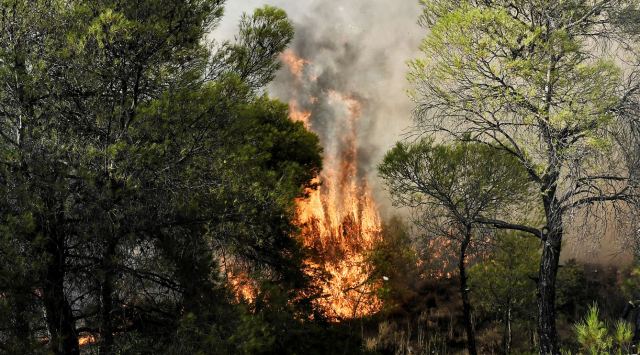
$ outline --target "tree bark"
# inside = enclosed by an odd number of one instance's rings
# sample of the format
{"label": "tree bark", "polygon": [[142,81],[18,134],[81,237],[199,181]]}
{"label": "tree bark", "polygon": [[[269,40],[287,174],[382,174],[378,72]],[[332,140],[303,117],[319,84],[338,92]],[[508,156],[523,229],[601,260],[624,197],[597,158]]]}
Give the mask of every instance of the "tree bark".
{"label": "tree bark", "polygon": [[510,353],[512,339],[511,320],[511,304],[509,303],[506,310],[505,315],[504,323],[505,327],[504,332],[503,345],[504,349],[503,350],[505,355],[509,355]]}
{"label": "tree bark", "polygon": [[556,279],[559,263],[560,252],[563,233],[561,217],[558,215],[548,216],[548,232],[544,239],[542,256],[539,273],[538,294],[538,329],[540,345],[540,354],[545,355],[554,354],[552,355],[560,354],[560,350],[557,339],[556,318],[555,302],[556,294]]}
{"label": "tree bark", "polygon": [[117,242],[115,237],[110,237],[106,247],[102,258],[103,262],[102,270],[104,274],[104,278],[101,285],[101,321],[100,338],[99,355],[109,355],[113,354],[114,339],[113,332],[113,323],[112,319],[113,307],[113,293],[114,265],[113,260],[116,250]]}
{"label": "tree bark", "polygon": [[634,351],[637,347],[637,344],[640,343],[640,311],[636,305],[636,308],[634,314],[634,320],[633,318],[634,327],[633,334],[632,343],[634,347]]}
{"label": "tree bark", "polygon": [[51,184],[43,193],[46,214],[41,216],[41,231],[46,237],[46,242],[43,251],[46,258],[46,265],[44,269],[44,278],[42,294],[44,307],[46,312],[46,320],[49,333],[49,346],[52,352],[57,355],[79,355],[79,344],[72,309],[65,295],[66,257],[67,253],[66,236],[64,225],[64,208],[52,187],[56,181],[55,175],[51,180]]}
{"label": "tree bark", "polygon": [[47,242],[47,249],[50,260],[46,268],[45,281],[43,289],[43,299],[46,312],[46,316],[48,328],[50,335],[50,347],[54,354],[59,355],[79,355],[79,343],[72,311],[64,292],[65,258],[63,237],[59,236],[54,236]]}
{"label": "tree bark", "polygon": [[467,249],[470,243],[471,237],[471,228],[467,227],[465,231],[465,236],[460,248],[459,262],[460,282],[460,289],[463,305],[463,315],[467,338],[467,347],[470,355],[477,355],[474,330],[473,328],[471,312],[472,312],[469,296],[469,292],[467,284],[467,278],[465,262]]}
{"label": "tree bark", "polygon": [[16,325],[14,330],[16,339],[19,345],[23,347],[23,349],[30,349],[33,336],[28,314],[29,302],[30,300],[28,290],[24,290],[20,289],[17,293],[17,297],[15,297],[15,323]]}

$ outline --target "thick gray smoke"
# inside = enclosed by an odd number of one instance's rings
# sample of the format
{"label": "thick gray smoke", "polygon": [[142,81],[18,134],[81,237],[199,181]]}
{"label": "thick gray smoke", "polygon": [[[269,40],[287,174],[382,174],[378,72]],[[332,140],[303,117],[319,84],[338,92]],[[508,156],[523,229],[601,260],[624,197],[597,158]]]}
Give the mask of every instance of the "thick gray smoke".
{"label": "thick gray smoke", "polygon": [[[237,24],[241,14],[267,4],[279,7],[286,11],[296,27],[296,36],[291,47],[295,54],[309,60],[318,77],[316,82],[305,88],[307,96],[315,96],[314,91],[334,90],[351,95],[363,103],[362,115],[358,123],[358,135],[359,173],[368,177],[383,216],[393,212],[383,189],[378,182],[375,169],[384,154],[402,135],[411,123],[412,105],[406,94],[407,84],[405,77],[407,60],[416,56],[420,40],[425,32],[416,24],[421,8],[416,0],[227,0],[225,20],[212,35],[218,39],[232,39],[237,29]],[[340,126],[331,120],[340,119],[341,115],[332,115],[329,111],[323,112],[321,106],[315,105],[312,127],[321,135],[321,139],[326,143]],[[285,67],[268,91],[287,103],[294,96],[291,76]]]}

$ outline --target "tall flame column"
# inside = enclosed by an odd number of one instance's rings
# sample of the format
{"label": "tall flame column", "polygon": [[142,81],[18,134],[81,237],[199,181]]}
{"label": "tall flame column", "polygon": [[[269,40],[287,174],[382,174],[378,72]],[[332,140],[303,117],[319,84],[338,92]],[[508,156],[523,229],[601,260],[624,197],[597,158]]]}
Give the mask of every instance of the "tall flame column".
{"label": "tall flame column", "polygon": [[358,122],[362,118],[363,104],[353,95],[319,85],[311,61],[298,57],[291,51],[286,51],[281,58],[289,70],[291,80],[290,85],[296,89],[291,95],[289,103],[291,120],[303,122],[307,128],[318,134],[324,149],[324,168],[319,177],[319,186],[317,190],[311,191],[309,197],[298,201],[297,222],[301,228],[304,245],[315,251],[315,256],[305,262],[310,270],[328,275],[328,279],[316,278],[314,282],[322,291],[322,297],[316,302],[329,318],[336,320],[359,317],[374,313],[380,309],[381,303],[375,293],[376,281],[370,279],[371,269],[367,257],[380,237],[382,224],[366,178],[358,173]]}

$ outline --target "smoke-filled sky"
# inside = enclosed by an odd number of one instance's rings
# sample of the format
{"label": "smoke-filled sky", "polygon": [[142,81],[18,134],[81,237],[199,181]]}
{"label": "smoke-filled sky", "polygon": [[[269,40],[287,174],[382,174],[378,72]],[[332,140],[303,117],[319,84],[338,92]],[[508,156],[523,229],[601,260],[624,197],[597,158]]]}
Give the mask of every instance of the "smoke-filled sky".
{"label": "smoke-filled sky", "polygon": [[[406,79],[407,61],[418,56],[418,46],[426,31],[416,23],[421,10],[417,0],[227,0],[225,19],[211,35],[217,40],[232,39],[237,31],[238,22],[243,12],[251,12],[256,8],[267,4],[279,7],[286,11],[296,27],[296,36],[290,48],[297,54],[309,60],[319,76],[311,91],[303,94],[313,94],[313,90],[336,90],[353,96],[363,103],[363,113],[358,126],[359,170],[361,174],[368,177],[384,219],[396,213],[376,176],[376,167],[385,153],[396,141],[401,140],[411,123],[412,104],[406,95],[407,83]],[[580,246],[579,237],[572,236],[563,252],[564,258],[575,257],[606,262],[619,258],[619,249],[615,230],[611,230],[601,242],[590,247]],[[286,101],[298,95],[292,93],[291,77],[284,67],[282,72],[268,90],[270,94]],[[336,125],[319,123],[315,127],[325,143],[334,133]],[[332,120],[331,112],[317,114],[314,108],[314,120]]]}
{"label": "smoke-filled sky", "polygon": [[[217,39],[232,39],[237,30],[238,20],[243,12],[252,12],[255,8],[268,4],[282,8],[287,12],[296,29],[296,36],[291,47],[295,53],[308,59],[320,74],[318,81],[321,88],[343,92],[354,95],[364,104],[359,130],[360,172],[368,176],[383,215],[388,216],[392,210],[390,204],[377,179],[375,169],[385,152],[397,141],[411,124],[411,113],[412,105],[406,94],[407,84],[405,77],[407,70],[406,61],[416,56],[420,41],[425,32],[417,23],[421,8],[416,0],[227,0],[225,19],[212,35]],[[286,101],[291,97],[287,74],[283,72],[269,89],[270,93]]]}

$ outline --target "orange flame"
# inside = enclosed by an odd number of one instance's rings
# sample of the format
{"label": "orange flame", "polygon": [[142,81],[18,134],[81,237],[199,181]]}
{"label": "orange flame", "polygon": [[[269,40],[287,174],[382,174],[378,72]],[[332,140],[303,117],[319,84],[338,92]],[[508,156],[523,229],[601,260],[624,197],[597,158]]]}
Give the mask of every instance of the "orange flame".
{"label": "orange flame", "polygon": [[[358,176],[357,125],[363,110],[362,103],[353,95],[329,89],[321,94],[308,97],[303,102],[295,98],[289,101],[289,116],[292,121],[303,122],[306,128],[314,130],[312,123],[313,113],[311,109],[322,102],[331,106],[335,112],[336,131],[323,141],[324,151],[324,169],[315,182],[320,186],[315,190],[309,191],[308,197],[297,201],[296,222],[301,229],[302,244],[315,252],[313,257],[305,261],[306,271],[313,280],[313,285],[322,291],[322,296],[314,302],[328,318],[338,321],[372,314],[380,310],[381,302],[375,292],[379,283],[371,279],[371,267],[366,258],[381,237],[381,223],[379,214],[366,180]],[[224,262],[223,269],[238,300],[252,301],[256,299],[257,285],[234,261]],[[281,58],[296,81],[295,86],[301,87],[304,79],[313,84],[318,77],[304,68],[312,62],[297,56],[290,50],[283,53]]]}
{"label": "orange flame", "polygon": [[[303,244],[315,251],[317,256],[305,262],[310,271],[321,271],[329,276],[328,280],[314,279],[315,285],[321,289],[323,296],[316,302],[329,318],[336,320],[359,317],[377,312],[381,307],[381,302],[375,294],[376,282],[370,280],[371,267],[367,261],[367,255],[381,237],[381,221],[366,180],[358,176],[357,124],[362,115],[362,104],[355,96],[335,90],[327,90],[321,98],[314,96],[304,102],[314,107],[322,98],[335,110],[336,131],[323,141],[324,151],[324,169],[318,180],[320,184],[319,189],[308,192],[310,197],[297,201],[297,224],[301,227]],[[315,76],[311,74],[305,75],[304,67],[311,62],[298,57],[290,50],[283,55],[283,60],[294,77],[300,82],[303,78],[313,83]],[[291,120],[304,122],[305,126],[313,130],[311,110],[301,110],[298,100],[292,99],[289,104]]]}
{"label": "orange flame", "polygon": [[300,80],[302,79],[304,67],[311,62],[305,59],[296,56],[291,50],[285,50],[280,57],[283,62],[289,69],[291,73],[296,79]]}
{"label": "orange flame", "polygon": [[290,119],[296,122],[303,122],[304,126],[308,129],[310,129],[310,124],[311,112],[309,111],[300,110],[298,107],[298,103],[294,100],[291,100],[289,104],[289,115]]}
{"label": "orange flame", "polygon": [[258,287],[254,279],[248,276],[248,274],[243,270],[233,270],[235,271],[226,270],[227,274],[227,278],[230,286],[234,294],[237,301],[245,301],[250,303],[254,302],[257,297]]}
{"label": "orange flame", "polygon": [[96,343],[96,339],[94,335],[88,334],[83,334],[85,335],[80,335],[78,339],[79,345],[81,347],[82,347],[94,344]]}

